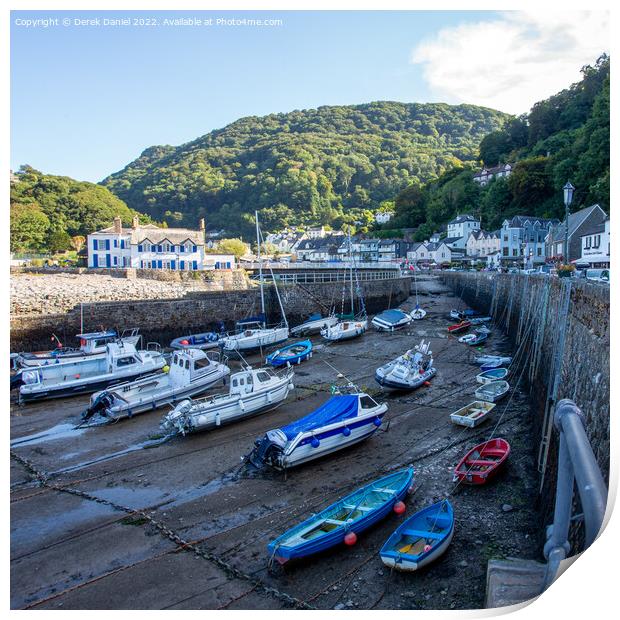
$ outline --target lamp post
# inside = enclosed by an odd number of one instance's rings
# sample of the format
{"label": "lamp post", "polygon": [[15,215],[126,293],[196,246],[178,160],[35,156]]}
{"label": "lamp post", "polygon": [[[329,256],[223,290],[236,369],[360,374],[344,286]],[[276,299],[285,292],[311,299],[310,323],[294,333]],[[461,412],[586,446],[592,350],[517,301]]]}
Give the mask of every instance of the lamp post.
{"label": "lamp post", "polygon": [[568,248],[569,208],[571,204],[573,199],[573,195],[575,187],[568,181],[563,188],[565,209],[565,232],[564,255],[564,260],[565,266],[569,264]]}

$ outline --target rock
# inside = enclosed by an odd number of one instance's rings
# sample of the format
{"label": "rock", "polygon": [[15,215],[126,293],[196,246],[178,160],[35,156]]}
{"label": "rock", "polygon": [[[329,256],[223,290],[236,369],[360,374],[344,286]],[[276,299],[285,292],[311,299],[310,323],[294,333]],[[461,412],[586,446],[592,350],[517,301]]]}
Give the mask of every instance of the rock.
{"label": "rock", "polygon": [[468,562],[465,560],[463,560],[459,562],[459,566],[462,567],[466,567],[468,566]]}
{"label": "rock", "polygon": [[502,507],[502,511],[505,512],[509,512],[513,510],[514,509],[512,505],[508,504],[503,504]]}
{"label": "rock", "polygon": [[353,601],[352,600],[349,600],[345,603],[345,607],[353,607],[354,605]]}
{"label": "rock", "polygon": [[337,610],[341,610],[345,608],[345,605],[342,603],[337,603],[339,604],[335,605],[333,609]]}

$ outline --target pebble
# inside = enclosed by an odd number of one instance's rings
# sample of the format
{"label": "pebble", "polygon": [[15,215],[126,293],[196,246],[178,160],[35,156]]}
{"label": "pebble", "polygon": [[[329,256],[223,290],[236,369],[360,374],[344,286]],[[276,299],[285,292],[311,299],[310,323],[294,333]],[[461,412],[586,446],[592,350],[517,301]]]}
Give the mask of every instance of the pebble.
{"label": "pebble", "polygon": [[337,610],[341,610],[345,608],[345,605],[342,603],[337,603],[339,604],[335,605],[333,609]]}
{"label": "pebble", "polygon": [[459,562],[459,566],[463,567],[467,567],[468,566],[468,562],[465,560],[463,560]]}
{"label": "pebble", "polygon": [[505,512],[509,512],[513,510],[513,506],[509,504],[503,504],[502,507],[502,511]]}

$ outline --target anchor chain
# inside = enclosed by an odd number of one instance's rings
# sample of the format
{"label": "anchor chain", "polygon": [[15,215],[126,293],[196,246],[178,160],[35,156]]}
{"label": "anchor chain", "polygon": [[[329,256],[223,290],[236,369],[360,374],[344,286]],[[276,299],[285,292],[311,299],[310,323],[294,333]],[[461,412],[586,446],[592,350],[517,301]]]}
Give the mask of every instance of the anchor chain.
{"label": "anchor chain", "polygon": [[317,609],[301,600],[264,583],[259,579],[240,570],[215,554],[203,551],[193,543],[184,539],[171,529],[142,510],[130,508],[109,500],[95,496],[83,491],[50,483],[48,475],[38,470],[36,466],[29,460],[10,450],[11,457],[19,463],[37,479],[40,485],[55,490],[111,507],[119,511],[142,518],[154,527],[163,535],[182,549],[190,550],[196,555],[214,564],[229,576],[233,578],[249,582],[256,590],[273,597],[293,607],[305,609]]}

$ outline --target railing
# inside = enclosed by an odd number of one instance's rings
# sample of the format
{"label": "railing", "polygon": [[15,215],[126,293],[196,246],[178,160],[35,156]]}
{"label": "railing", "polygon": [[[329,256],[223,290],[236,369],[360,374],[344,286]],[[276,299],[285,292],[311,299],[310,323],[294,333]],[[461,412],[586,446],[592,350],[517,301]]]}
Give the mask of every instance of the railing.
{"label": "railing", "polygon": [[[276,282],[286,284],[317,284],[348,281],[350,280],[350,272],[342,269],[338,271],[325,272],[307,271],[309,272],[286,273],[276,273],[272,275],[270,272],[263,272],[263,277],[264,281],[268,282],[274,279]],[[392,270],[360,271],[356,272],[356,277],[358,281],[383,280],[395,279],[401,277],[400,270]],[[259,276],[255,274],[250,278],[253,280],[258,280]]]}
{"label": "railing", "polygon": [[570,523],[574,519],[572,512],[574,485],[576,480],[585,526],[585,548],[589,547],[596,538],[601,530],[607,502],[607,489],[585,431],[585,422],[583,414],[574,402],[568,399],[563,399],[557,404],[554,416],[554,423],[560,435],[558,463],[558,475],[556,491],[554,520],[547,532],[547,541],[544,547],[544,555],[547,560],[547,568],[543,591],[555,580],[561,561],[568,556],[571,548],[568,539]]}
{"label": "railing", "polygon": [[[339,270],[350,269],[350,262],[346,261],[316,262],[307,261],[287,262],[267,261],[263,263],[263,270],[273,269],[280,270],[314,270],[318,269],[325,270]],[[388,261],[366,262],[362,262],[354,261],[354,268],[358,270],[370,269],[379,270],[399,270],[400,266],[404,259],[400,259],[393,262]],[[249,270],[258,270],[260,265],[256,262],[251,262],[241,262],[240,266]]]}

